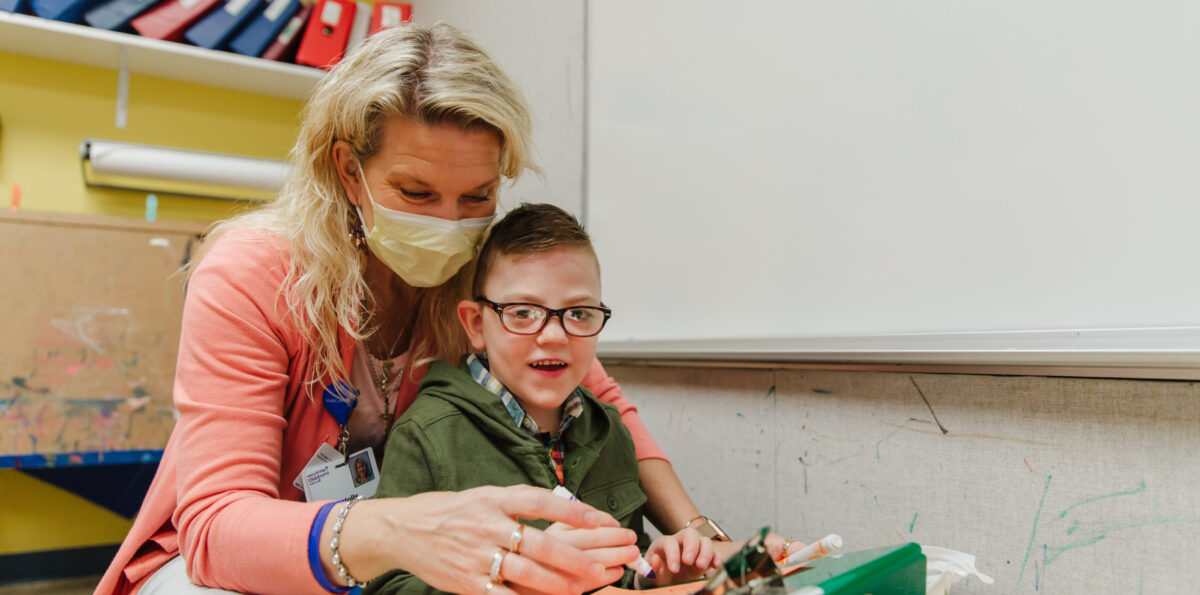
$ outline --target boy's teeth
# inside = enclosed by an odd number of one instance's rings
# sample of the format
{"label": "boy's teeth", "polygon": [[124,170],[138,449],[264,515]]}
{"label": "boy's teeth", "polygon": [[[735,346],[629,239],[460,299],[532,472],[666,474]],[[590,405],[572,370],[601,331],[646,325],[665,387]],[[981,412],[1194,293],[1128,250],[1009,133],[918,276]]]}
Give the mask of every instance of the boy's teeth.
{"label": "boy's teeth", "polygon": [[564,367],[566,364],[560,361],[537,361],[530,364],[531,366],[541,368],[557,368]]}

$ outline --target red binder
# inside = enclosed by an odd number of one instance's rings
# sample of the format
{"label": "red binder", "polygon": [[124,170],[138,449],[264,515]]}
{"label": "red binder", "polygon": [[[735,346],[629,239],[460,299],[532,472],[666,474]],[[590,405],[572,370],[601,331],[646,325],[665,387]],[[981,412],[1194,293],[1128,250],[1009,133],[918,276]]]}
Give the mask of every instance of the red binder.
{"label": "red binder", "polygon": [[357,5],[353,0],[320,0],[314,7],[298,51],[296,59],[297,63],[329,70],[340,60],[346,48]]}
{"label": "red binder", "polygon": [[302,3],[298,13],[292,17],[284,28],[268,47],[261,56],[264,59],[289,62],[293,60],[300,42],[305,25],[312,14],[313,4],[309,3]]}
{"label": "red binder", "polygon": [[146,37],[171,41],[182,41],[184,33],[188,28],[215,7],[223,3],[223,0],[170,0],[133,19],[130,23],[137,32]]}
{"label": "red binder", "polygon": [[411,21],[412,7],[410,3],[379,1],[374,4],[368,35],[372,35],[383,29],[392,28]]}

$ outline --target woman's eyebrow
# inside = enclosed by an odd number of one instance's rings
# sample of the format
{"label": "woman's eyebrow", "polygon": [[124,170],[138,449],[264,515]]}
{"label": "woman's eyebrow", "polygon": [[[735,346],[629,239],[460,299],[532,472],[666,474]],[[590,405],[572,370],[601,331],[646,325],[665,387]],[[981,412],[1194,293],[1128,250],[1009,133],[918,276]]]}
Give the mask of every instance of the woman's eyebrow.
{"label": "woman's eyebrow", "polygon": [[[406,182],[411,183],[429,188],[433,188],[433,185],[418,177],[408,174],[400,174],[400,182]],[[468,192],[477,192],[491,188],[500,182],[500,178],[496,177],[473,188]]]}
{"label": "woman's eyebrow", "polygon": [[432,185],[420,178],[410,174],[401,173],[398,177],[399,178],[396,183],[411,183],[426,187],[432,187]]}
{"label": "woman's eyebrow", "polygon": [[497,177],[475,187],[472,191],[479,191],[489,189],[493,186],[498,184],[501,178]]}

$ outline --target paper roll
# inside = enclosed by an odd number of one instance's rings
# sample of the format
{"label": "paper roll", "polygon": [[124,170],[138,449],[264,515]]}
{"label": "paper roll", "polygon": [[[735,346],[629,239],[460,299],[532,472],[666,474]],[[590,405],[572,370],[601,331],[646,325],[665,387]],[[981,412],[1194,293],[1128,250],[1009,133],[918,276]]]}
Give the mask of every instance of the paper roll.
{"label": "paper roll", "polygon": [[86,182],[95,185],[179,193],[224,198],[246,198],[257,199],[270,198],[279,190],[287,176],[288,164],[282,161],[93,139],[87,139],[81,146]]}

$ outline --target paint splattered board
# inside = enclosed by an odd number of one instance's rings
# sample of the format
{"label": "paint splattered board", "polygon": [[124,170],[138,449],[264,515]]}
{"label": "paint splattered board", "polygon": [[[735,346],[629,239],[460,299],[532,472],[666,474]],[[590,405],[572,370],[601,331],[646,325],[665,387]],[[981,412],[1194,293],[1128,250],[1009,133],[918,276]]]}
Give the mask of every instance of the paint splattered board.
{"label": "paint splattered board", "polygon": [[176,273],[205,226],[198,223],[151,223],[128,219],[21,212],[0,214],[0,302],[4,308],[4,340],[0,345],[0,467],[28,467],[156,460],[175,423],[171,396],[184,292],[182,277]]}

